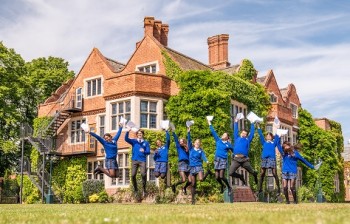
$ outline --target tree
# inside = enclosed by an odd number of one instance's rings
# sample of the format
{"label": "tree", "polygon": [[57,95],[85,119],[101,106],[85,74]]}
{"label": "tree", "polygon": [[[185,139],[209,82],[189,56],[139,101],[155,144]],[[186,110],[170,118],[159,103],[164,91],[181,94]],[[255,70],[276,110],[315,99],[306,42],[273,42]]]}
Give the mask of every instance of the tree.
{"label": "tree", "polygon": [[64,61],[64,59],[51,56],[47,58],[41,58],[35,59],[30,62],[26,63],[26,67],[28,71],[30,85],[34,88],[35,94],[35,99],[36,105],[42,103],[53,93],[65,82],[70,79],[74,78],[74,72],[68,70],[69,63]]}

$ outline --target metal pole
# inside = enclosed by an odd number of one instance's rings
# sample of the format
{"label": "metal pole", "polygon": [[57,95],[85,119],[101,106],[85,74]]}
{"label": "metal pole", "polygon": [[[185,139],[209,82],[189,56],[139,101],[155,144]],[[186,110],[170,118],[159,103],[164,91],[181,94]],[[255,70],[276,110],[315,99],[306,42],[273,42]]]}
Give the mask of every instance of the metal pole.
{"label": "metal pole", "polygon": [[46,202],[44,200],[45,195],[44,197],[44,185],[45,171],[45,154],[43,151],[43,160],[42,175],[42,203]]}
{"label": "metal pole", "polygon": [[24,127],[22,123],[21,125],[22,133],[22,139],[21,156],[21,166],[20,171],[21,175],[20,188],[20,204],[22,204],[23,200],[23,171],[24,155],[24,129],[23,131]]}

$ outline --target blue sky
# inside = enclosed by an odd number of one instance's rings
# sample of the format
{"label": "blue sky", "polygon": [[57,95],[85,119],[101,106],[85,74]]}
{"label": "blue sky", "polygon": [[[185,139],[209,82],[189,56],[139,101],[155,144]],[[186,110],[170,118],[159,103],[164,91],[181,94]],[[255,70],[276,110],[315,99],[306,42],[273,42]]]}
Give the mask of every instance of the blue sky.
{"label": "blue sky", "polygon": [[345,141],[350,138],[350,2],[346,0],[193,0],[184,1],[136,0],[121,1],[109,0],[98,1],[94,0],[62,0],[58,1],[36,0],[2,0],[0,11],[0,39],[9,48],[13,48],[27,61],[40,57],[54,56],[63,58],[70,63],[70,69],[78,72],[92,49],[96,47],[107,57],[126,63],[135,49],[135,43],[143,37],[143,17],[152,16],[170,26],[168,46],[204,63],[208,63],[207,37],[224,33],[230,35],[229,46],[229,61],[233,64],[238,64],[244,58],[251,60],[261,77],[272,68],[281,89],[291,83],[295,85],[303,107],[313,114],[315,118],[327,117],[342,124]]}

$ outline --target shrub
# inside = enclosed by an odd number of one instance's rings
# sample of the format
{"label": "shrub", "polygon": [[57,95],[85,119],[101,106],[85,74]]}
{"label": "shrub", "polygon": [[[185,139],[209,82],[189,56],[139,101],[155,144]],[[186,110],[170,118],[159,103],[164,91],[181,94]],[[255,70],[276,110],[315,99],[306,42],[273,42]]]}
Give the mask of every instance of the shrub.
{"label": "shrub", "polygon": [[89,198],[89,202],[91,203],[95,203],[98,202],[99,198],[99,195],[95,193],[95,194],[90,195],[88,198]]}
{"label": "shrub", "polygon": [[104,181],[102,180],[91,179],[89,180],[85,180],[82,184],[82,188],[83,194],[85,201],[88,201],[90,195],[97,194],[103,191],[104,189]]}

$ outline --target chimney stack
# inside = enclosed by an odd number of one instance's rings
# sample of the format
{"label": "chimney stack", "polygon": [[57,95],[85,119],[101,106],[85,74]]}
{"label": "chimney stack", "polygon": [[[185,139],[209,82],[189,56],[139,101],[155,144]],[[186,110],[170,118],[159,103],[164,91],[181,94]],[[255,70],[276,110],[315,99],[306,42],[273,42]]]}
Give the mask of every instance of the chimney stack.
{"label": "chimney stack", "polygon": [[228,61],[228,45],[229,35],[227,34],[219,34],[221,35],[216,35],[208,38],[207,43],[208,43],[209,59],[209,66],[213,67],[215,69],[219,69],[228,67],[230,64]]}
{"label": "chimney stack", "polygon": [[144,20],[144,33],[145,37],[147,35],[152,36],[162,44],[162,45],[167,46],[168,42],[168,38],[169,26],[168,24],[162,24],[162,21],[158,20],[155,20],[154,17],[145,17]]}
{"label": "chimney stack", "polygon": [[153,32],[154,22],[154,17],[145,17],[144,20],[144,33],[145,37],[147,35],[152,36],[154,31]]}

